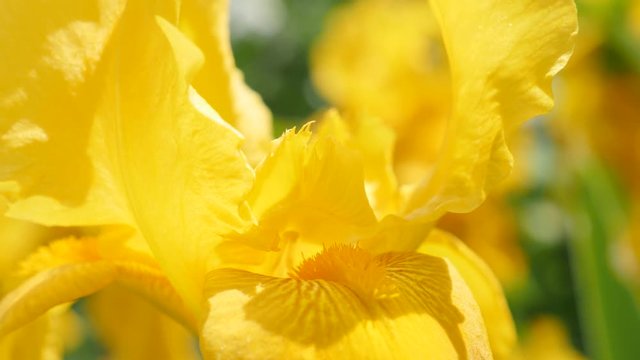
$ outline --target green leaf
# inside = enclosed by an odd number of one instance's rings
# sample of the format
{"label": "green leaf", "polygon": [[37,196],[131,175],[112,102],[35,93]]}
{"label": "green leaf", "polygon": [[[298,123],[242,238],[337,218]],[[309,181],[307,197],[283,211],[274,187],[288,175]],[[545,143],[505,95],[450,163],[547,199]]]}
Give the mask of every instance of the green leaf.
{"label": "green leaf", "polygon": [[613,270],[611,262],[616,260],[612,253],[612,248],[625,226],[626,213],[625,204],[616,183],[603,165],[594,160],[578,169],[574,188],[572,213],[574,224],[574,235],[570,244],[582,323],[587,350],[593,359],[611,360],[636,359],[640,358],[640,347],[638,343],[638,334],[640,334],[640,312],[631,291]]}

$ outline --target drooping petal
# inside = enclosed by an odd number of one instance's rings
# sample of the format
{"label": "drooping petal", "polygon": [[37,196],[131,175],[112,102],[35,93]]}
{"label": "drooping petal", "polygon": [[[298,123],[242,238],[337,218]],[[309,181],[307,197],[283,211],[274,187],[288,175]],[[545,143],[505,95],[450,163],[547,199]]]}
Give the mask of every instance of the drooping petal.
{"label": "drooping petal", "polygon": [[90,297],[87,302],[87,308],[91,322],[95,328],[102,343],[108,351],[110,358],[122,360],[151,359],[181,360],[198,359],[196,347],[195,337],[177,322],[161,312],[151,304],[119,286],[110,286]]}
{"label": "drooping petal", "polygon": [[572,0],[514,1],[461,1],[431,0],[432,8],[440,24],[443,38],[448,55],[453,85],[453,107],[443,146],[434,173],[416,192],[404,210],[409,216],[421,218],[434,218],[446,211],[463,212],[473,209],[484,199],[486,189],[505,177],[511,167],[511,156],[506,146],[505,132],[534,116],[548,111],[553,104],[551,96],[551,79],[566,63],[572,51],[572,38],[577,30],[577,18],[575,4]]}
{"label": "drooping petal", "polygon": [[509,359],[513,354],[517,340],[514,322],[500,284],[495,276],[484,262],[463,243],[452,235],[441,230],[433,230],[417,252],[447,259],[455,266],[473,294],[479,306],[486,325],[488,335],[493,354],[496,359]]}
{"label": "drooping petal", "polygon": [[0,300],[0,336],[12,331],[30,322],[56,305],[63,304],[94,293],[115,281],[154,303],[193,329],[195,322],[192,314],[187,312],[184,304],[167,279],[162,274],[154,260],[145,254],[136,253],[126,248],[120,248],[113,242],[105,243],[97,239],[79,239],[70,238],[53,242],[50,246],[41,248],[26,260],[17,276],[26,279]]}
{"label": "drooping petal", "polygon": [[204,64],[195,76],[193,85],[201,95],[220,115],[224,119],[240,131],[246,138],[243,149],[252,163],[257,164],[268,152],[272,135],[271,113],[262,101],[259,95],[249,88],[244,81],[242,73],[235,67],[230,41],[229,26],[229,0],[204,1],[200,0],[187,0],[182,2],[179,27],[203,51],[205,59]]}
{"label": "drooping petal", "polygon": [[[215,270],[208,274],[206,292],[210,313],[202,327],[201,346],[205,358],[245,359],[350,358],[390,359],[417,358],[442,359],[490,359],[491,355],[482,319],[472,295],[455,269],[444,259],[412,253],[388,253],[377,256],[363,254],[363,250],[345,247],[329,250],[313,259],[305,271],[301,268],[296,278],[275,278],[232,269]],[[330,264],[341,264],[338,270]]]}

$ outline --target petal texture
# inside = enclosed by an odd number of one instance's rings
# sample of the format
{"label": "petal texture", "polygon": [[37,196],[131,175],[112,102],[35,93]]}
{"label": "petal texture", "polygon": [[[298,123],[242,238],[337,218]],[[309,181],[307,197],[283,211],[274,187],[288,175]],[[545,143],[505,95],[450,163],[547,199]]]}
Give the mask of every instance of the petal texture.
{"label": "petal texture", "polygon": [[446,259],[451,262],[460,273],[465,282],[469,287],[477,302],[485,322],[493,354],[496,359],[509,359],[513,354],[517,340],[515,325],[500,284],[495,276],[484,262],[463,243],[452,235],[442,231],[434,230],[420,247],[418,252]]}
{"label": "petal texture", "polygon": [[[275,278],[232,269],[215,270],[208,275],[206,292],[210,311],[201,333],[201,348],[206,359],[275,359],[286,358],[301,359],[356,358],[389,359],[425,358],[436,359],[490,359],[491,355],[483,323],[473,297],[454,268],[445,260],[430,256],[407,253],[389,253],[365,259],[359,258],[362,254],[347,254],[335,259],[349,265],[340,272],[326,268],[329,272],[318,271],[324,262],[332,263],[328,249],[309,265],[316,270],[300,270],[296,278]],[[384,277],[385,292],[363,292],[355,286],[358,282],[347,275],[368,274],[371,267],[378,267]],[[322,279],[331,273],[330,280]]]}
{"label": "petal texture", "polygon": [[242,73],[235,67],[230,41],[229,26],[229,0],[204,1],[200,0],[184,0],[182,4],[179,24],[181,29],[204,52],[205,60],[203,66],[196,74],[193,85],[202,96],[220,115],[224,119],[240,131],[246,138],[243,149],[253,164],[257,164],[268,152],[272,135],[271,113],[262,101],[259,95],[249,88],[244,82]]}
{"label": "petal texture", "polygon": [[[10,62],[20,62],[23,76],[2,77],[2,135],[0,141],[0,154],[3,158],[0,176],[13,184],[9,214],[16,217],[50,225],[77,225],[126,224],[137,229],[148,243],[171,280],[197,313],[200,302],[202,281],[212,254],[211,249],[221,233],[227,233],[244,223],[238,214],[238,208],[251,183],[252,172],[240,149],[242,136],[225,123],[190,85],[204,61],[203,54],[170,22],[178,19],[174,2],[95,2],[77,7],[66,4],[75,11],[65,12],[52,3],[55,25],[30,27],[31,21],[23,17],[7,23],[1,46],[5,54],[13,50],[12,34],[28,31],[38,38],[24,53],[4,57]],[[7,8],[8,17],[16,16],[28,6],[10,2]],[[80,57],[74,62],[62,56]],[[88,34],[86,27],[96,30]]]}
{"label": "petal texture", "polygon": [[[221,251],[228,255],[234,253],[247,260],[254,261],[255,256],[246,256],[246,250],[233,250],[239,246],[244,249],[248,246],[263,251],[279,251],[268,256],[273,257],[260,272],[283,276],[302,260],[302,256],[310,256],[321,250],[323,245],[339,243],[354,243],[376,229],[377,221],[366,196],[362,160],[357,154],[332,133],[320,131],[316,136],[312,136],[309,123],[297,131],[293,130],[287,131],[277,142],[274,150],[256,170],[256,183],[247,198],[255,223],[248,231],[241,233],[232,240],[225,243]],[[227,265],[242,262],[242,259],[226,257]]]}

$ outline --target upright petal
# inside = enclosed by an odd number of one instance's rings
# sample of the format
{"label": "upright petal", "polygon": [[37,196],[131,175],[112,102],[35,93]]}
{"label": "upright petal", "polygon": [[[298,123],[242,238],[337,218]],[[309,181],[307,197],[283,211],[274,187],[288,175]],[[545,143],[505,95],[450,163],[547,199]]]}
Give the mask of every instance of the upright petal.
{"label": "upright petal", "polygon": [[[25,76],[7,84],[8,90],[25,94],[26,103],[3,98],[10,106],[1,111],[8,131],[2,136],[2,177],[16,184],[9,215],[46,224],[70,225],[126,224],[138,229],[175,285],[196,311],[200,301],[202,281],[218,234],[230,232],[242,223],[237,210],[251,183],[252,172],[240,150],[242,137],[219,117],[189,84],[203,62],[202,53],[166,19],[173,17],[171,3],[135,1],[122,6],[95,4],[89,14],[72,13],[63,17],[61,35],[46,26],[34,28],[38,36],[51,39],[46,47],[30,46],[32,61],[26,63]],[[82,56],[80,64],[87,63],[85,52],[92,49],[90,67],[54,69],[47,65],[42,72],[48,76],[26,76],[31,72],[40,72],[40,64],[75,64],[64,58],[57,62],[48,59],[54,54]],[[76,40],[88,33],[69,26],[90,15],[109,24],[85,41]],[[32,24],[27,18],[21,18],[3,40]],[[12,61],[18,61],[14,56],[7,56]]]}
{"label": "upright petal", "polygon": [[259,95],[249,88],[244,81],[242,73],[235,67],[230,41],[229,26],[229,0],[204,1],[200,0],[184,0],[181,8],[180,27],[189,37],[204,53],[205,61],[202,67],[195,76],[193,85],[206,101],[210,103],[222,117],[240,131],[246,138],[243,149],[253,164],[257,164],[268,152],[272,135],[271,113],[262,101]]}
{"label": "upright petal", "polygon": [[453,86],[453,109],[441,153],[433,175],[418,188],[404,210],[409,216],[434,218],[445,211],[464,212],[473,209],[484,199],[486,189],[507,175],[511,167],[511,156],[506,146],[505,133],[525,120],[549,110],[553,104],[551,96],[551,79],[566,63],[572,51],[572,38],[577,30],[577,16],[573,0],[511,1],[463,1],[431,0],[433,10],[440,24],[451,70]]}
{"label": "upright petal", "polygon": [[397,213],[399,200],[397,190],[398,186],[392,165],[396,137],[392,129],[384,124],[381,119],[358,113],[348,113],[341,116],[334,110],[329,110],[322,117],[318,131],[318,136],[333,137],[339,140],[347,146],[351,152],[360,152],[364,173],[365,189],[368,200],[378,219],[382,219],[385,215]]}
{"label": "upright petal", "polygon": [[[300,131],[290,130],[281,137],[272,153],[257,169],[255,186],[248,195],[248,202],[256,222],[249,231],[241,233],[225,244],[225,251],[228,255],[232,247],[248,245],[256,249],[279,251],[270,255],[279,268],[276,274],[285,275],[305,256],[309,256],[321,250],[323,245],[339,243],[354,243],[374,230],[377,222],[366,196],[364,184],[363,165],[361,158],[336,134],[321,132],[313,137],[308,123]],[[242,259],[253,262],[256,258],[235,250]],[[226,258],[227,265],[235,263],[234,259]],[[286,262],[279,261],[291,255]],[[272,267],[267,271],[276,271]]]}
{"label": "upright petal", "polygon": [[[111,151],[116,167],[113,171],[119,174],[137,227],[149,243],[157,258],[171,279],[192,305],[200,302],[201,287],[213,246],[219,234],[230,232],[243,224],[237,211],[242,199],[251,184],[252,173],[240,151],[241,137],[214,112],[208,105],[188,84],[202,60],[200,52],[170,24],[162,19],[143,14],[129,18],[118,39],[121,50],[115,54],[106,77],[120,79],[107,84],[103,106],[98,113],[102,134],[110,145],[105,151]],[[147,26],[149,31],[139,32],[140,26]]]}

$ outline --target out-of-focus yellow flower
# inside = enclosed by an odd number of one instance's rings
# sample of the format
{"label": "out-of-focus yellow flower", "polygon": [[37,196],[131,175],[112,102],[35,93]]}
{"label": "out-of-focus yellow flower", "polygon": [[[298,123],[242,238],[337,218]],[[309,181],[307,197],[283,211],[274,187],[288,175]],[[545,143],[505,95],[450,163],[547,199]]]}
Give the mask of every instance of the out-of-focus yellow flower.
{"label": "out-of-focus yellow flower", "polygon": [[630,4],[631,9],[630,12],[630,22],[634,37],[636,38],[640,38],[640,2],[638,1],[631,1]]}
{"label": "out-of-focus yellow flower", "polygon": [[451,76],[447,66],[447,59],[438,24],[427,1],[392,1],[364,0],[340,6],[330,15],[324,32],[314,47],[311,60],[314,80],[320,91],[332,104],[343,110],[380,118],[394,130],[396,139],[393,143],[393,165],[397,179],[400,184],[412,183],[420,180],[436,162],[451,107]]}
{"label": "out-of-focus yellow flower", "polygon": [[[206,358],[400,358],[485,359],[505,356],[515,340],[511,320],[500,287],[482,262],[452,236],[435,231],[425,240],[433,222],[446,211],[472,209],[482,200],[485,188],[499,179],[511,165],[504,143],[503,121],[508,128],[550,107],[548,82],[569,57],[576,12],[572,1],[491,3],[432,1],[433,12],[443,32],[454,84],[451,117],[431,178],[413,188],[394,210],[370,205],[394,201],[377,195],[374,187],[390,179],[384,149],[366,146],[334,112],[313,137],[308,127],[285,133],[255,172],[246,156],[260,158],[261,145],[242,148],[243,136],[230,123],[242,130],[252,113],[265,114],[256,97],[241,82],[228,49],[227,1],[197,2],[60,2],[36,8],[49,16],[47,22],[34,22],[33,7],[23,2],[2,3],[7,21],[0,30],[0,51],[13,54],[2,61],[0,90],[2,187],[11,200],[8,215],[44,224],[67,226],[119,224],[118,232],[104,232],[94,237],[61,239],[31,255],[22,265],[23,282],[0,302],[0,336],[24,325],[52,307],[118,284],[144,297],[200,336],[201,351]],[[361,122],[362,139],[390,139],[386,128]],[[107,340],[112,339],[110,324],[103,324]],[[226,123],[211,105],[229,117]],[[12,34],[25,34],[17,44]],[[238,106],[245,101],[259,108]],[[249,111],[241,120],[238,111]],[[211,86],[209,79],[223,79]]]}
{"label": "out-of-focus yellow flower", "polygon": [[581,360],[586,358],[573,348],[569,340],[566,330],[560,321],[551,317],[540,317],[533,321],[529,327],[527,333],[525,334],[523,343],[514,359],[531,360]]}

